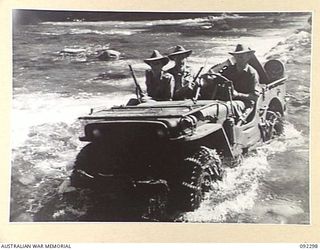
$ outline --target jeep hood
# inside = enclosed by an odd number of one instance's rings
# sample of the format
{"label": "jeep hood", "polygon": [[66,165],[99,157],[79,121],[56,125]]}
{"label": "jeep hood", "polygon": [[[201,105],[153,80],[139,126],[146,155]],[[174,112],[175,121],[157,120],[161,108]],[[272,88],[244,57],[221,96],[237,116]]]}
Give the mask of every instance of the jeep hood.
{"label": "jeep hood", "polygon": [[125,119],[132,119],[155,118],[172,118],[185,116],[193,113],[215,104],[218,102],[212,100],[208,100],[198,101],[195,103],[191,100],[185,100],[183,101],[168,101],[152,102],[144,103],[134,106],[115,106],[109,109],[105,108],[102,108],[98,110],[93,110],[88,116],[79,117],[79,119],[90,120],[94,120]]}

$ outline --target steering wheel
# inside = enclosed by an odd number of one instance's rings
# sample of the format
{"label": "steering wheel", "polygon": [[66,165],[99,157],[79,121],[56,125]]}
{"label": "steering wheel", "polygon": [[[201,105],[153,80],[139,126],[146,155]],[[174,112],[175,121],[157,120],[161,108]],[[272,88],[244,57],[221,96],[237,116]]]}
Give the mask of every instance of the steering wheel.
{"label": "steering wheel", "polygon": [[208,76],[213,76],[215,77],[211,80],[216,84],[216,92],[214,98],[215,99],[225,101],[229,101],[234,89],[233,82],[226,77],[218,73],[207,73]]}
{"label": "steering wheel", "polygon": [[226,77],[218,73],[207,73],[207,75],[210,75],[208,76],[213,75],[227,82],[233,82]]}

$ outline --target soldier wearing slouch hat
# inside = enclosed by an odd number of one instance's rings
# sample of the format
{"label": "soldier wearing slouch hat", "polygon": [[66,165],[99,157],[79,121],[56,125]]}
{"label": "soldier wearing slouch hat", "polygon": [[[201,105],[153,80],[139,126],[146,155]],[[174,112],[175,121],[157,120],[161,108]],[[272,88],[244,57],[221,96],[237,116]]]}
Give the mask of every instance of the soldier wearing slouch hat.
{"label": "soldier wearing slouch hat", "polygon": [[145,59],[144,62],[148,64],[152,68],[145,71],[147,92],[148,96],[157,101],[161,101],[172,100],[174,95],[175,84],[174,77],[169,73],[168,73],[163,70],[164,66],[168,64],[169,58],[165,56],[161,55],[161,54],[158,50],[154,50],[150,58]]}
{"label": "soldier wearing slouch hat", "polygon": [[192,98],[194,95],[195,83],[193,82],[194,76],[194,74],[192,68],[188,65],[187,64],[187,57],[191,56],[192,50],[186,50],[183,46],[179,45],[178,44],[168,56],[169,58],[175,62],[175,66],[169,70],[167,71],[170,73],[174,76],[175,82],[174,99],[177,100],[181,100],[189,98]]}

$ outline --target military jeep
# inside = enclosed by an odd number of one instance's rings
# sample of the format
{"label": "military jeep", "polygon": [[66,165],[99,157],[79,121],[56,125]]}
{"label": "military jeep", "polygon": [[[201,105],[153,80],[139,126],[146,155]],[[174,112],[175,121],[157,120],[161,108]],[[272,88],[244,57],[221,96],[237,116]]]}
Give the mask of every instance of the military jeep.
{"label": "military jeep", "polygon": [[94,110],[88,115],[79,118],[84,124],[84,137],[79,137],[81,141],[89,142],[80,152],[76,159],[71,177],[71,183],[74,187],[83,188],[89,188],[98,192],[108,192],[122,194],[129,194],[128,197],[144,200],[148,215],[161,219],[166,209],[171,208],[189,211],[198,208],[206,193],[212,190],[212,183],[222,180],[225,167],[235,164],[252,147],[261,142],[267,141],[283,132],[283,120],[285,109],[285,77],[283,64],[277,60],[269,60],[262,66],[255,57],[249,63],[259,72],[261,92],[251,108],[243,113],[234,108],[232,100],[208,99],[208,94],[212,85],[218,85],[221,92],[225,91],[226,96],[230,90],[229,80],[219,76],[218,72],[234,62],[229,60],[210,69],[211,74],[217,77],[203,79],[199,100],[166,101],[148,102],[135,105],[127,105],[115,106],[108,109],[102,108]]}

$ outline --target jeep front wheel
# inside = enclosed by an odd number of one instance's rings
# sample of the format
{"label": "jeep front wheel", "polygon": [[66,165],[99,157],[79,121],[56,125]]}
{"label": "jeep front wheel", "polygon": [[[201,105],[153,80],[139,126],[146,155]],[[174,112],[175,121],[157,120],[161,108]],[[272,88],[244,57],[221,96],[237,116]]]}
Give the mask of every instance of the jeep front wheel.
{"label": "jeep front wheel", "polygon": [[204,147],[200,147],[200,150],[191,156],[186,158],[183,163],[185,172],[184,177],[182,181],[182,195],[183,199],[184,209],[188,211],[192,211],[198,208],[201,202],[204,198],[206,193],[208,193],[212,188],[212,184],[216,181],[222,179],[223,172],[221,166],[221,161],[218,154],[215,150]]}

